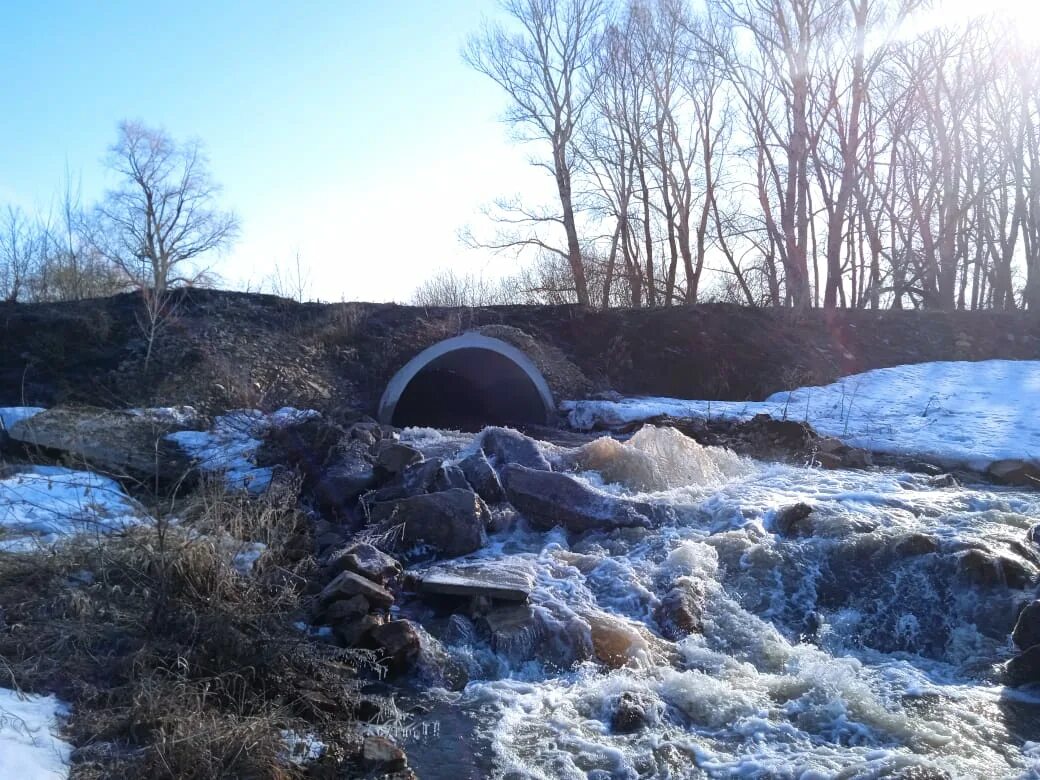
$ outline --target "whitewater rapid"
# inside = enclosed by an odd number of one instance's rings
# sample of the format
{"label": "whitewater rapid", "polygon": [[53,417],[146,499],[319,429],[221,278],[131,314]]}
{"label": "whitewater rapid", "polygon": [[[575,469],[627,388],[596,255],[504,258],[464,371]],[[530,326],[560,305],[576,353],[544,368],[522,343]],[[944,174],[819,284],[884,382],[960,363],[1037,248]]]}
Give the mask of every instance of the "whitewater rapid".
{"label": "whitewater rapid", "polygon": [[[543,445],[554,466],[605,492],[655,504],[664,518],[653,529],[629,528],[570,537],[560,529],[537,533],[517,518],[470,559],[525,573],[533,582],[530,624],[509,643],[490,641],[470,617],[415,606],[408,615],[424,626],[427,648],[465,668],[469,681],[460,692],[434,685],[424,693],[408,753],[421,777],[626,778],[770,777],[819,778],[1040,777],[1040,696],[1002,686],[999,665],[1013,653],[1009,638],[1019,606],[1033,597],[1033,584],[991,577],[964,563],[989,556],[1021,576],[1035,576],[1040,559],[1026,540],[1027,529],[1040,520],[1040,494],[889,470],[833,471],[754,461],[698,444],[670,429],[646,428],[625,444],[603,438],[574,451]],[[691,586],[704,604],[700,629],[674,642],[662,636],[655,612],[675,584]],[[588,658],[594,624],[631,639],[631,658],[617,669]],[[466,451],[468,438],[412,430],[405,439],[442,452]],[[781,510],[801,503],[811,506],[811,529],[780,533]],[[618,710],[635,702],[640,713],[635,729],[618,729]],[[457,760],[445,761],[445,733]]]}

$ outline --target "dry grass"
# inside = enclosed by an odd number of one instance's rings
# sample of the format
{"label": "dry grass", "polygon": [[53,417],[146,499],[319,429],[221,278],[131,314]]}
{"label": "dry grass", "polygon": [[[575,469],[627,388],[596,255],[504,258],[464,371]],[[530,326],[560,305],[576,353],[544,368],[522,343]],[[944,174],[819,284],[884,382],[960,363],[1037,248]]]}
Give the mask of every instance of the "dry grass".
{"label": "dry grass", "polygon": [[[78,749],[72,772],[73,778],[138,777],[197,778],[243,777],[290,778],[304,775],[305,770],[286,760],[283,730],[319,734],[330,748],[322,761],[306,770],[318,776],[342,776],[357,746],[352,724],[357,706],[357,668],[370,662],[366,655],[313,641],[294,626],[301,609],[303,575],[314,562],[300,552],[300,537],[306,533],[291,490],[252,500],[209,485],[181,507],[191,522],[140,527],[119,536],[65,544],[56,550],[25,554],[0,554],[0,684],[29,691],[55,692],[73,705],[66,736]],[[268,544],[257,577],[237,575],[217,531]]]}

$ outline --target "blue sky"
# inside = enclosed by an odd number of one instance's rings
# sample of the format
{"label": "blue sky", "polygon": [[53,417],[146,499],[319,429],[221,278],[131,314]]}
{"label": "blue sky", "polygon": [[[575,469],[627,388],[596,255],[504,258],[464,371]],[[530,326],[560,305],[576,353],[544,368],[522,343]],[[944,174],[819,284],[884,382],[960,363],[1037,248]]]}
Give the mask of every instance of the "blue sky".
{"label": "blue sky", "polygon": [[433,269],[449,266],[496,275],[510,271],[514,262],[461,247],[456,232],[468,222],[480,226],[479,209],[495,197],[540,189],[540,175],[525,162],[527,151],[511,143],[499,118],[505,101],[495,86],[463,64],[459,52],[468,34],[478,29],[483,16],[497,13],[495,0],[365,1],[277,3],[272,0],[143,4],[120,1],[100,3],[8,3],[3,12],[0,95],[0,204],[13,203],[29,210],[46,209],[61,185],[66,165],[81,179],[85,200],[98,196],[109,182],[101,162],[120,119],[139,119],[164,128],[176,138],[198,137],[205,143],[215,178],[224,185],[223,201],[240,215],[243,235],[233,251],[215,266],[231,284],[257,286],[279,264],[287,266],[298,250],[315,295],[323,299],[402,300]]}

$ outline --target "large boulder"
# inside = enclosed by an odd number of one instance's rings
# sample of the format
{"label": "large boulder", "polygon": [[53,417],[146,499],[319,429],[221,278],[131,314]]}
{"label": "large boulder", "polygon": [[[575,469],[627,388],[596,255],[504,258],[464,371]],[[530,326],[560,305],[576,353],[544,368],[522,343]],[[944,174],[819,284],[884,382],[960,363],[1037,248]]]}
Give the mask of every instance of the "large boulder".
{"label": "large boulder", "polygon": [[1004,670],[1007,683],[1012,686],[1019,686],[1034,683],[1040,683],[1040,645],[1034,645],[1010,660],[1005,666]]}
{"label": "large boulder", "polygon": [[1017,589],[1025,588],[1035,583],[1038,571],[1036,566],[1017,558],[992,552],[986,550],[974,548],[956,554],[957,568],[960,573],[975,584],[983,586],[1004,586]]}
{"label": "large boulder", "polygon": [[1022,650],[1026,650],[1036,645],[1040,645],[1040,600],[1034,600],[1023,609],[1018,618],[1012,634],[1012,638],[1016,646]]}
{"label": "large boulder", "polygon": [[42,412],[14,423],[7,432],[12,440],[26,446],[61,452],[69,460],[109,474],[130,476],[150,481],[157,478],[164,484],[178,484],[192,471],[193,461],[176,443],[166,438],[167,434],[186,429],[171,417],[91,408],[63,408],[59,407]]}
{"label": "large boulder", "polygon": [[508,499],[536,529],[547,530],[559,525],[576,534],[591,530],[606,530],[625,527],[650,527],[650,520],[637,506],[587,486],[567,474],[529,468],[518,464],[508,464],[502,472]]}
{"label": "large boulder", "polygon": [[337,448],[333,457],[312,479],[307,479],[304,486],[312,495],[319,508],[334,515],[340,514],[349,507],[354,505],[362,495],[376,488],[380,482],[374,460],[370,454],[368,445],[358,440],[347,440],[343,445]]}
{"label": "large boulder", "polygon": [[551,466],[534,440],[510,428],[488,427],[483,430],[480,436],[481,448],[493,465],[500,469],[508,464],[516,464],[531,469],[549,471]]}
{"label": "large boulder", "polygon": [[1040,462],[1014,459],[995,461],[987,468],[987,473],[996,480],[1002,483],[1011,485],[1029,487],[1040,489]]}
{"label": "large boulder", "polygon": [[366,503],[372,504],[381,502],[392,501],[424,494],[439,492],[455,489],[470,489],[470,485],[461,469],[438,456],[406,465],[393,479],[365,498]]}
{"label": "large boulder", "polygon": [[432,557],[456,557],[476,551],[487,543],[486,530],[490,522],[490,513],[482,499],[470,490],[454,488],[445,491],[374,504],[370,509],[370,518],[383,542],[379,545],[400,551],[411,558]]}

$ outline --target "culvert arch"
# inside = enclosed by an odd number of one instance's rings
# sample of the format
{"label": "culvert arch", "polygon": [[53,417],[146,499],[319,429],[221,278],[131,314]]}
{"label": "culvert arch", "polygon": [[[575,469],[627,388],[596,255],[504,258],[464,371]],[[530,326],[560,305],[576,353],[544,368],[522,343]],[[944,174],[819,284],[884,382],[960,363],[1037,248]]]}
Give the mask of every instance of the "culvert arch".
{"label": "culvert arch", "polygon": [[556,407],[549,384],[538,367],[524,351],[506,341],[476,332],[470,332],[433,344],[408,361],[389,381],[380,399],[377,416],[380,422],[399,426],[418,425],[449,428],[478,429],[485,425],[554,424],[556,415]]}

